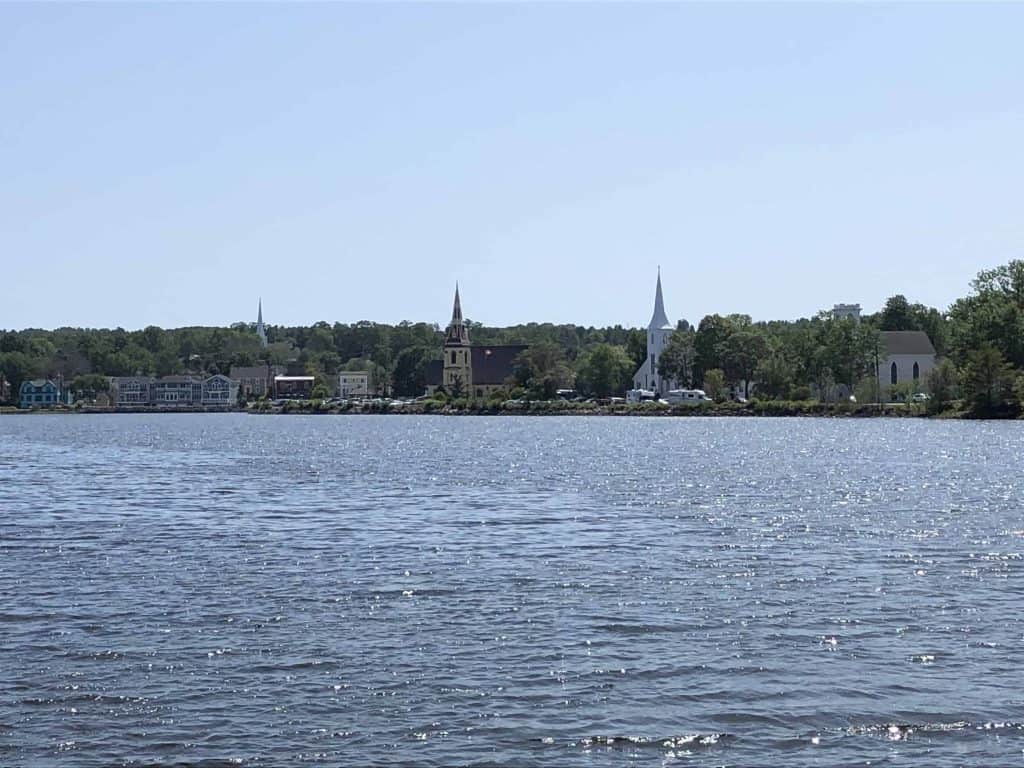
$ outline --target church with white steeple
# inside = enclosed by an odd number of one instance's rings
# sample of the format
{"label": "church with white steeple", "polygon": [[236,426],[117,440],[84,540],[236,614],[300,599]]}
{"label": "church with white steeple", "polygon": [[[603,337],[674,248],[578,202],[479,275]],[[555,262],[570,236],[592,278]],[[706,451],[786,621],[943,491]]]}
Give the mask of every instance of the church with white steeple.
{"label": "church with white steeple", "polygon": [[633,385],[635,389],[649,390],[661,395],[676,387],[676,382],[662,379],[658,372],[657,361],[675,329],[669,321],[665,311],[659,267],[657,280],[653,315],[647,329],[647,357],[633,377]]}

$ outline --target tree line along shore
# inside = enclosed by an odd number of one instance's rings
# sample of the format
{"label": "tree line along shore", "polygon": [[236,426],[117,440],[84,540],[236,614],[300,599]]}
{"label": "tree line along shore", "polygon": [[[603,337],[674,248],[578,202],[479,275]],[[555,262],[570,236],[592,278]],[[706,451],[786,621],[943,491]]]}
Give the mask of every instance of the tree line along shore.
{"label": "tree line along shore", "polygon": [[[426,366],[440,358],[445,336],[437,324],[405,322],[393,325],[364,321],[350,324],[319,322],[309,326],[265,325],[266,345],[256,336],[254,324],[237,323],[229,327],[146,328],[141,330],[68,328],[0,331],[0,402],[15,406],[21,382],[38,378],[59,379],[74,395],[72,408],[82,412],[102,412],[99,395],[113,376],[227,373],[232,367],[268,363],[316,377],[313,395],[307,402],[287,405],[241,399],[235,406],[255,412],[567,413],[869,415],[932,415],[1015,418],[1024,411],[1024,260],[980,272],[965,295],[943,311],[893,295],[879,312],[863,316],[859,324],[837,319],[826,312],[792,321],[755,322],[741,314],[705,316],[696,326],[681,320],[657,364],[663,375],[687,386],[704,389],[719,403],[671,408],[658,404],[567,403],[556,399],[557,390],[571,388],[593,402],[621,395],[632,386],[632,375],[647,354],[644,329],[531,323],[496,329],[466,320],[476,344],[527,344],[503,390],[484,402],[469,403],[445,393],[414,403],[329,404],[329,382],[342,371],[368,371],[375,394],[404,401],[424,395]],[[919,385],[930,397],[924,402],[877,405],[877,336],[882,331],[924,331],[933,342],[939,361]],[[722,403],[737,382],[747,382],[753,392],[748,403]],[[831,384],[842,383],[858,402],[828,402]],[[896,394],[909,402],[911,391]]]}

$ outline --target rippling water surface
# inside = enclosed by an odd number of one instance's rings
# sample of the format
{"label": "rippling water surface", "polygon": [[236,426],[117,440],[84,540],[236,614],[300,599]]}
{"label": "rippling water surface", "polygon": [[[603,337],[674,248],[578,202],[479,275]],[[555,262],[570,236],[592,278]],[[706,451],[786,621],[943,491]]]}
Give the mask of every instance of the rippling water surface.
{"label": "rippling water surface", "polygon": [[0,417],[0,765],[218,765],[819,766],[862,764],[901,766],[1024,765],[1024,480],[1024,424],[890,420],[354,417],[258,417],[238,415]]}

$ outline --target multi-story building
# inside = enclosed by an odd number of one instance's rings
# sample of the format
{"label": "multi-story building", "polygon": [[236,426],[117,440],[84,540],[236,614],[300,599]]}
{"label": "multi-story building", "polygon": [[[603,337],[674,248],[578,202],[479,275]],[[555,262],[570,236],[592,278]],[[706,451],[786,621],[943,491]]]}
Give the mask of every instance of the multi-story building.
{"label": "multi-story building", "polygon": [[204,378],[190,375],[176,375],[157,378],[149,377],[115,377],[111,383],[113,406],[120,407],[156,406],[163,408],[198,406],[234,406],[237,400],[239,383],[229,377],[218,374]]}
{"label": "multi-story building", "polygon": [[276,398],[299,399],[308,399],[311,395],[315,382],[315,377],[311,376],[287,376],[282,375],[274,377],[274,394]]}
{"label": "multi-story building", "polygon": [[35,408],[52,407],[60,402],[59,389],[53,381],[47,380],[32,380],[22,382],[19,392],[19,407],[24,408]]}
{"label": "multi-story building", "polygon": [[111,381],[111,390],[113,405],[117,407],[125,407],[149,405],[151,398],[151,388],[153,377],[114,377]]}
{"label": "multi-story building", "polygon": [[185,406],[202,404],[202,379],[188,375],[172,375],[162,377],[154,380],[151,386],[151,404],[158,406]]}
{"label": "multi-story building", "polygon": [[338,396],[342,398],[359,397],[367,396],[369,393],[369,373],[365,371],[343,371],[338,376],[339,385],[338,388]]}
{"label": "multi-story building", "polygon": [[284,367],[264,364],[255,366],[233,366],[230,370],[230,378],[238,382],[239,390],[248,398],[257,398],[268,396],[272,393],[274,376],[284,374]]}
{"label": "multi-story building", "polygon": [[221,374],[217,374],[202,380],[201,391],[201,403],[205,406],[231,406],[236,404],[239,390],[239,385],[237,381]]}

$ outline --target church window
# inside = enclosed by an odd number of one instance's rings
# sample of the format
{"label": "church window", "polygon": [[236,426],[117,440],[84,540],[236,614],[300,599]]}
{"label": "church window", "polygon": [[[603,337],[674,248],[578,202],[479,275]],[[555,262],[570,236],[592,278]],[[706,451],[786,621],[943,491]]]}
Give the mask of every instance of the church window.
{"label": "church window", "polygon": [[456,362],[456,353],[453,349],[450,354],[451,363],[453,366]]}
{"label": "church window", "polygon": [[916,361],[913,366],[912,376],[915,381],[919,379],[920,373],[919,365]]}
{"label": "church window", "polygon": [[893,362],[890,369],[890,376],[891,384],[895,385],[898,383],[898,379],[897,364]]}

